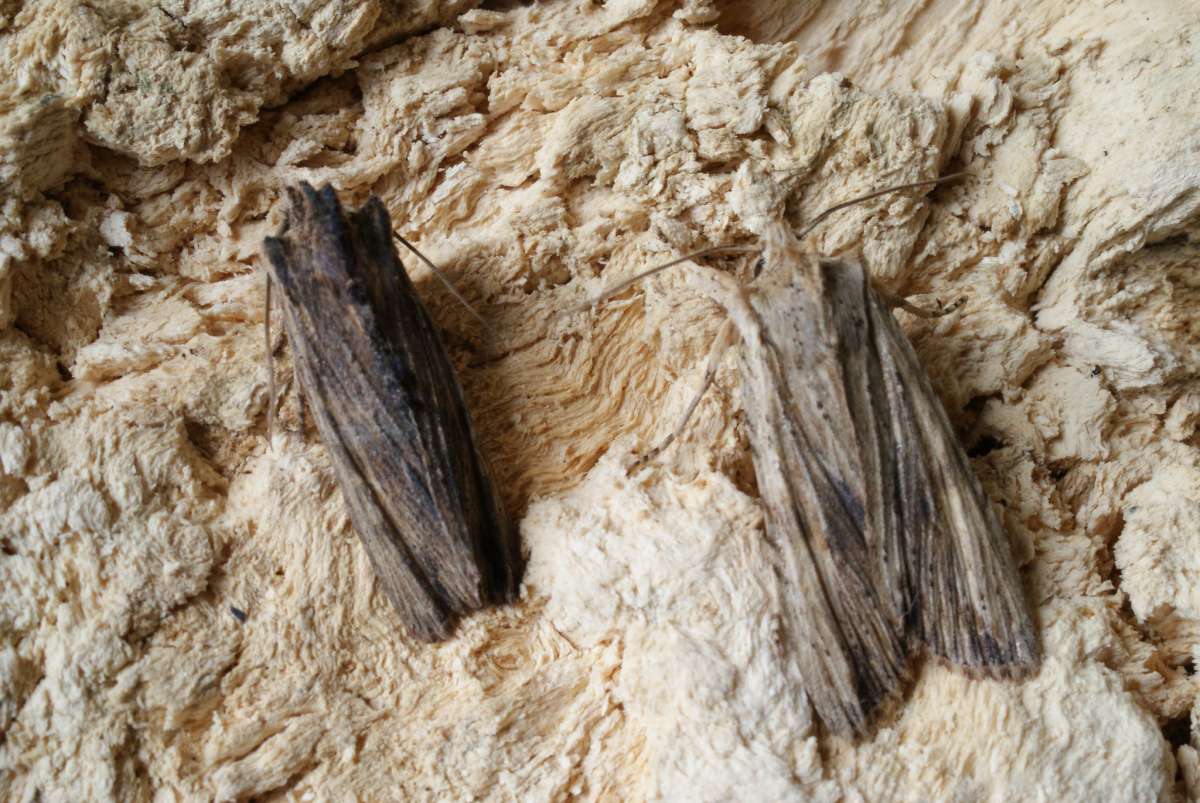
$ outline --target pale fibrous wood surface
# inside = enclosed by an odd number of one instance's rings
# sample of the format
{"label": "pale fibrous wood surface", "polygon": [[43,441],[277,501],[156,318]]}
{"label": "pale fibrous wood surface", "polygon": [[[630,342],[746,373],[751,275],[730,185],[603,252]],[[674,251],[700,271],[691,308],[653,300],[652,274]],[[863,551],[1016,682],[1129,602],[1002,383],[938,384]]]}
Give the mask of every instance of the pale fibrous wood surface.
{"label": "pale fibrous wood surface", "polygon": [[[0,668],[0,798],[23,800],[144,799],[835,800],[1174,800],[1200,789],[1194,668],[1200,635],[1200,487],[1196,264],[1198,16],[1177,4],[1060,2],[962,4],[553,2],[468,9],[466,4],[81,4],[50,0],[0,8]],[[1040,671],[1021,682],[974,678],[932,659],[919,662],[907,698],[858,744],[830,737],[818,726],[797,665],[778,644],[785,589],[773,573],[736,358],[726,357],[681,441],[646,466],[635,458],[671,431],[696,389],[724,313],[687,270],[663,272],[582,315],[559,315],[639,271],[706,246],[751,242],[767,218],[799,226],[824,207],[870,190],[958,170],[970,177],[928,193],[879,198],[827,221],[806,241],[818,254],[865,266],[879,289],[929,308],[965,296],[965,305],[938,320],[896,313],[1010,542],[1044,654]],[[282,223],[284,185],[330,183],[350,208],[379,195],[398,229],[443,269],[489,324],[486,330],[414,260],[414,288],[439,328],[529,564],[518,602],[473,614],[437,646],[409,639],[372,573],[275,326],[280,417],[268,450],[262,241]],[[741,257],[707,262],[745,283],[755,266]]]}

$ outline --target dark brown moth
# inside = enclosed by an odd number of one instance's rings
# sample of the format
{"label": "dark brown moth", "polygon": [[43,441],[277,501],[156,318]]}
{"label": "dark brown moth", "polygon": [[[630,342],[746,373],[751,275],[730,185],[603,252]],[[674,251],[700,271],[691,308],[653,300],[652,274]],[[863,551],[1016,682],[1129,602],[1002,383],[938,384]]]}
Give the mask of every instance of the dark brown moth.
{"label": "dark brown moth", "polygon": [[[728,274],[692,263],[688,267],[696,281],[730,316],[717,340],[727,342],[735,329],[742,344],[736,352],[755,468],[777,572],[784,588],[782,623],[814,708],[829,732],[850,738],[865,736],[884,703],[902,693],[914,655],[923,649],[982,677],[1016,678],[1031,672],[1041,660],[1037,637],[1007,537],[994,514],[926,374],[885,299],[858,264],[819,259],[781,222],[766,229],[760,247],[765,265],[753,287],[744,286]],[[715,355],[704,378],[706,388],[717,364]]]}
{"label": "dark brown moth", "polygon": [[449,636],[458,617],[489,604],[510,602],[517,594],[522,565],[515,530],[504,511],[484,457],[477,448],[462,388],[441,340],[394,249],[388,213],[375,197],[358,210],[344,214],[332,187],[288,189],[290,204],[281,233],[264,241],[272,278],[282,289],[286,327],[299,379],[333,464],[355,528],[388,597],[414,637],[433,642]]}

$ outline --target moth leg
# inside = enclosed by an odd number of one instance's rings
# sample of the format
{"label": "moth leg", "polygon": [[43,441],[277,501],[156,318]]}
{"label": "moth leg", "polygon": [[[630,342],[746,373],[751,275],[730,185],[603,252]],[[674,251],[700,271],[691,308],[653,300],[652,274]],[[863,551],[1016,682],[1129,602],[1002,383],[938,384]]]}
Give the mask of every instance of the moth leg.
{"label": "moth leg", "polygon": [[899,308],[918,317],[929,319],[940,317],[950,314],[960,308],[966,301],[966,297],[961,297],[946,307],[932,310],[912,304],[905,299],[875,287],[876,294],[892,309]]}
{"label": "moth leg", "polygon": [[698,392],[693,396],[675,429],[659,444],[637,460],[633,465],[635,469],[654,459],[672,444],[675,440],[681,436],[695,410],[714,380],[720,360],[728,346],[732,343],[734,329],[732,321],[727,320],[722,326],[713,342],[701,386]]}

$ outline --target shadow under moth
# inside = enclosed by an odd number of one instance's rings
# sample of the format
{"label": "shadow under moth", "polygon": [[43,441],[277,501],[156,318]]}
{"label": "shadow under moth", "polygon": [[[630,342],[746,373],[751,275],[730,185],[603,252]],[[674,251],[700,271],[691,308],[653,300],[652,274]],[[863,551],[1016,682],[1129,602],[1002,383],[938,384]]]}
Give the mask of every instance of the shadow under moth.
{"label": "shadow under moth", "polygon": [[272,280],[282,288],[285,323],[297,373],[323,442],[329,452],[353,524],[385,592],[414,637],[430,642],[449,637],[459,616],[489,604],[509,602],[517,596],[522,563],[514,527],[504,511],[485,459],[476,445],[463,391],[440,337],[394,249],[388,212],[374,196],[359,210],[344,214],[332,187],[318,191],[306,184],[288,190],[290,205],[280,234],[263,242]]}
{"label": "shadow under moth", "polygon": [[[923,649],[981,677],[1018,678],[1034,670],[1041,659],[1037,636],[1008,540],[911,345],[892,314],[894,303],[872,287],[869,275],[856,263],[819,259],[780,221],[765,228],[759,248],[711,249],[761,252],[765,267],[751,288],[724,272],[692,263],[686,265],[699,287],[728,313],[699,392],[673,434],[643,460],[663,450],[680,432],[713,377],[719,359],[736,330],[742,346],[736,352],[751,449],[776,571],[783,585],[782,623],[815,711],[829,732],[854,739],[867,734],[884,703],[898,697],[907,681],[912,657]],[[691,260],[689,256],[646,273]]]}

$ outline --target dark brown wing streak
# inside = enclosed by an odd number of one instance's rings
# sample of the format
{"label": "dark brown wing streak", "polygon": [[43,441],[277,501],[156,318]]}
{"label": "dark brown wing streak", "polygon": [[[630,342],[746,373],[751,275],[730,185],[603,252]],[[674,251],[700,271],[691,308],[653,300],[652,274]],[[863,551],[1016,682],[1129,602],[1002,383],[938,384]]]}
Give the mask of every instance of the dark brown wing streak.
{"label": "dark brown wing streak", "polygon": [[[844,736],[863,735],[880,703],[898,690],[907,670],[907,649],[898,614],[895,589],[880,577],[876,512],[868,504],[877,482],[874,417],[862,408],[871,377],[870,360],[860,358],[854,342],[842,342],[847,335],[861,339],[837,317],[842,314],[815,286],[804,265],[773,264],[747,310],[730,298],[726,306],[738,326],[745,346],[741,353],[743,389],[759,486],[767,516],[767,535],[776,548],[787,597],[783,602],[785,620],[810,699],[827,729]],[[856,356],[848,363],[843,362],[845,351]]]}
{"label": "dark brown wing streak", "polygon": [[[995,677],[1021,677],[1037,666],[1040,656],[1037,637],[1007,537],[996,518],[924,370],[885,302],[868,289],[865,299],[884,379],[880,389],[886,398],[893,437],[897,520],[888,540],[905,543],[909,579],[913,593],[906,612],[907,627],[912,636],[924,642],[932,652],[978,674]],[[834,265],[828,275],[847,269],[862,272],[857,266]]]}
{"label": "dark brown wing streak", "polygon": [[417,636],[431,641],[449,635],[455,615],[514,594],[516,578],[492,560],[516,545],[485,466],[472,443],[469,418],[457,379],[437,335],[392,249],[386,211],[370,205],[346,221],[331,189],[293,193],[288,235],[266,243],[275,278],[284,290],[289,336],[304,386],[348,500],[352,520],[394,605]]}

